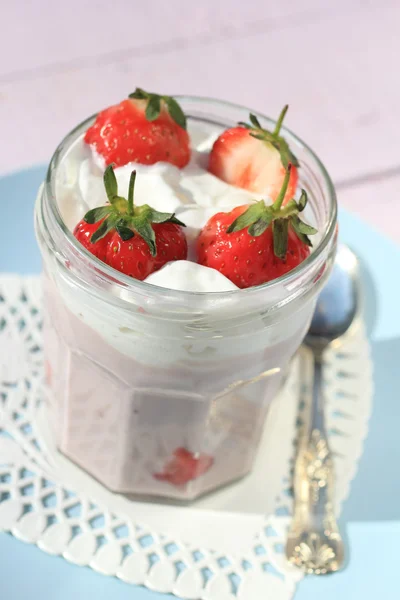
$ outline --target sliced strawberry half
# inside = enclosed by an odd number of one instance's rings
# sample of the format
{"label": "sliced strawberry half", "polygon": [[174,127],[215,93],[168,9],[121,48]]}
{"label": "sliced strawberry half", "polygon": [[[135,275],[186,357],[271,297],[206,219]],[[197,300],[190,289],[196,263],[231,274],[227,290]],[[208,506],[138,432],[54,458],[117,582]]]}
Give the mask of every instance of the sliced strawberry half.
{"label": "sliced strawberry half", "polygon": [[286,140],[279,134],[288,106],[284,106],[273,132],[263,129],[255,115],[250,114],[250,124],[241,123],[236,127],[227,130],[220,135],[214,144],[210,154],[208,170],[221,179],[230,184],[270,198],[274,201],[280,192],[288,165],[292,164],[291,175],[285,199],[290,199],[295,195],[298,179],[297,167],[300,165],[291,151]]}
{"label": "sliced strawberry half", "polygon": [[206,454],[194,454],[183,447],[179,447],[174,451],[173,456],[167,463],[161,473],[155,473],[154,478],[161,481],[164,481],[177,486],[183,485],[199,477],[208,471],[214,463],[214,458]]}

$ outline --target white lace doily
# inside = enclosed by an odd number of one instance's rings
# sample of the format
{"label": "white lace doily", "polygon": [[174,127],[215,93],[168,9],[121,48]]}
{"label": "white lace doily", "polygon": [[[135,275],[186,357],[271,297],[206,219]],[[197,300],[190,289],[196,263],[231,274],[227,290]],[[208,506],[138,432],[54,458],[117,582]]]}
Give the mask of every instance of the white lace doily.
{"label": "white lace doily", "polygon": [[[29,543],[34,543],[49,554],[59,554],[72,563],[89,566],[99,572],[161,592],[170,592],[182,598],[208,600],[289,600],[302,573],[286,565],[284,554],[285,536],[291,509],[290,480],[291,461],[298,425],[301,420],[302,399],[297,415],[299,393],[305,398],[309,391],[307,380],[307,354],[302,353],[294,360],[288,379],[273,407],[267,424],[266,445],[262,447],[255,477],[262,477],[264,453],[272,464],[265,474],[265,485],[276,498],[274,510],[265,515],[257,509],[224,511],[222,505],[230,506],[226,497],[216,494],[213,500],[188,507],[181,507],[133,501],[105,489],[59,454],[53,444],[41,403],[44,394],[41,337],[41,297],[40,278],[11,276],[0,276],[0,517],[0,528]],[[338,511],[349,490],[368,429],[372,392],[372,370],[369,347],[362,322],[339,349],[327,353],[325,372],[328,429],[336,467],[336,502]],[[250,479],[228,489],[250,497],[252,484]],[[215,502],[217,510],[210,510]]]}

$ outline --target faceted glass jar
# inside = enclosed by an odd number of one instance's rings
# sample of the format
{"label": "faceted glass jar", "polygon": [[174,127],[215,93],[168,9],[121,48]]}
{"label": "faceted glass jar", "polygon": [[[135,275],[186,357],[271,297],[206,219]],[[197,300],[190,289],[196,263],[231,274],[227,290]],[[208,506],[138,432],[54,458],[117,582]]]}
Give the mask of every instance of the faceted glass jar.
{"label": "faceted glass jar", "polygon": [[[302,264],[285,276],[262,286],[229,292],[195,293],[170,290],[135,280],[115,271],[95,258],[78,243],[61,218],[57,202],[56,179],[65,154],[92,122],[92,117],[67,136],[54,154],[36,203],[35,226],[44,266],[44,345],[49,393],[49,415],[59,450],[113,491],[189,500],[241,477],[251,470],[270,405],[280,385],[283,373],[306,333],[315,305],[316,298],[330,271],[335,251],[336,201],[332,183],[323,165],[307,146],[287,130],[282,131],[300,162],[300,184],[309,194],[306,219],[318,228],[312,253]],[[249,109],[231,104],[200,98],[179,97],[179,101],[188,117],[189,132],[201,126],[222,130],[248,118]],[[262,124],[271,129],[275,125],[270,119],[258,115]]]}

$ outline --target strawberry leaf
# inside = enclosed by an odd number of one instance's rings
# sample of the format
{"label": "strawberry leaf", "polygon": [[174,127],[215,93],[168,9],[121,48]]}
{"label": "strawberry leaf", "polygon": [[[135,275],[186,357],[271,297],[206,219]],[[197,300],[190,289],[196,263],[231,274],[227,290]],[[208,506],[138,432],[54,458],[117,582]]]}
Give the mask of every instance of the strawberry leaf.
{"label": "strawberry leaf", "polygon": [[281,162],[285,169],[287,168],[289,164],[292,164],[289,159],[289,156],[287,152],[282,148],[278,146],[278,147],[275,145],[273,146],[277,149],[280,154]]}
{"label": "strawberry leaf", "polygon": [[227,230],[228,235],[230,233],[236,232],[248,227],[253,224],[261,218],[264,212],[268,210],[263,200],[256,203],[251,205],[250,205],[248,209],[233,221]]}
{"label": "strawberry leaf", "polygon": [[264,136],[261,134],[254,133],[250,133],[250,136],[256,139],[263,141],[265,141],[265,136]]}
{"label": "strawberry leaf", "polygon": [[185,227],[186,225],[178,219],[176,218],[174,213],[165,213],[157,211],[153,209],[151,209],[151,214],[150,219],[152,223],[160,223],[171,222],[182,226]]}
{"label": "strawberry leaf", "polygon": [[157,211],[153,209],[152,211],[151,209],[151,222],[156,223],[163,223],[169,221],[170,219],[173,215],[173,213],[166,213]]}
{"label": "strawberry leaf", "polygon": [[299,212],[302,212],[305,208],[307,204],[308,200],[306,191],[303,188],[301,191],[301,195],[297,205],[298,207]]}
{"label": "strawberry leaf", "polygon": [[301,221],[297,215],[293,215],[289,220],[292,228],[295,233],[300,240],[308,246],[312,248],[312,243],[308,236],[316,234],[317,230],[313,227]]}
{"label": "strawberry leaf", "polygon": [[136,88],[135,91],[128,96],[129,98],[138,99],[145,99],[150,95],[140,88]]}
{"label": "strawberry leaf", "polygon": [[181,221],[173,214],[168,221],[168,222],[176,224],[182,226],[182,227],[186,227],[186,224]]}
{"label": "strawberry leaf", "polygon": [[274,252],[275,256],[281,259],[285,259],[287,251],[288,243],[288,224],[289,224],[287,219],[276,219],[273,224],[273,236]]}
{"label": "strawberry leaf", "polygon": [[243,127],[247,129],[252,129],[251,125],[245,122],[238,122],[238,125],[241,127]]}
{"label": "strawberry leaf", "polygon": [[98,207],[90,210],[86,213],[84,217],[84,221],[89,224],[93,224],[96,223],[101,220],[105,217],[110,213],[112,209],[111,206],[105,206],[101,207]]}
{"label": "strawberry leaf", "polygon": [[114,228],[114,221],[111,217],[107,217],[100,226],[92,235],[89,241],[93,244],[105,237],[106,234]]}
{"label": "strawberry leaf", "polygon": [[258,119],[255,115],[250,113],[249,118],[250,121],[253,126],[258,129],[262,129],[261,125]]}
{"label": "strawberry leaf", "polygon": [[150,250],[151,256],[156,256],[157,253],[155,239],[155,234],[153,229],[149,221],[142,218],[138,218],[133,220],[133,226],[135,231],[141,236],[148,246]]}
{"label": "strawberry leaf", "polygon": [[116,230],[123,241],[126,241],[134,237],[134,233],[129,227],[125,226],[123,222],[116,225]]}
{"label": "strawberry leaf", "polygon": [[249,234],[255,237],[257,237],[263,234],[270,224],[272,220],[272,215],[270,220],[269,220],[265,218],[261,218],[249,227],[248,230]]}
{"label": "strawberry leaf", "polygon": [[150,99],[147,105],[145,113],[146,119],[149,121],[154,121],[159,117],[161,109],[161,101],[160,96],[154,94],[150,94]]}
{"label": "strawberry leaf", "polygon": [[296,227],[298,232],[308,235],[313,235],[317,233],[317,230],[312,226],[299,219],[297,219]]}
{"label": "strawberry leaf", "polygon": [[173,97],[167,96],[163,97],[167,105],[168,111],[172,119],[181,127],[186,130],[186,117],[182,109],[177,101]]}
{"label": "strawberry leaf", "polygon": [[104,173],[103,178],[105,188],[108,199],[111,204],[117,196],[118,192],[117,180],[113,169],[113,165],[109,165],[106,169]]}
{"label": "strawberry leaf", "polygon": [[307,246],[312,247],[312,243],[308,236],[300,231],[298,227],[298,224],[295,218],[291,218],[293,219],[290,219],[290,224],[292,228],[292,229],[300,241]]}

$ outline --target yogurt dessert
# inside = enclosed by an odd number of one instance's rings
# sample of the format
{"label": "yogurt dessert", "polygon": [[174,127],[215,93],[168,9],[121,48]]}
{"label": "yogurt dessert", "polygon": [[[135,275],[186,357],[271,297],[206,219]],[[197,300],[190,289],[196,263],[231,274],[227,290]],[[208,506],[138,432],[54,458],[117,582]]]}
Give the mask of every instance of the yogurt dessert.
{"label": "yogurt dessert", "polygon": [[189,500],[250,472],[269,407],[289,361],[303,339],[314,308],[316,296],[329,273],[335,248],[336,201],[330,178],[316,156],[297,138],[281,128],[286,106],[276,123],[234,105],[203,99],[162,97],[139,89],[126,100],[103,111],[76,128],[58,147],[37,200],[35,224],[43,259],[45,311],[44,334],[50,417],[59,449],[113,491]]}

